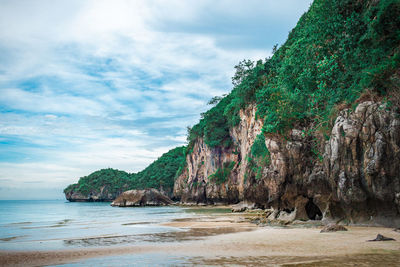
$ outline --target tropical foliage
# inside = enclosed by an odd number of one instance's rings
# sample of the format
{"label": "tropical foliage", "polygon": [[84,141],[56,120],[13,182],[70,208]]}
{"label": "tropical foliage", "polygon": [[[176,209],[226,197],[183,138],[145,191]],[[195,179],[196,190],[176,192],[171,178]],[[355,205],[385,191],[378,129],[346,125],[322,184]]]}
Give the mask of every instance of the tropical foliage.
{"label": "tropical foliage", "polygon": [[257,116],[264,120],[263,133],[272,133],[283,134],[295,125],[314,125],[314,131],[329,128],[331,120],[338,104],[352,104],[367,90],[383,98],[393,95],[393,90],[400,90],[400,75],[398,71],[400,63],[400,2],[396,0],[365,1],[341,0],[316,0],[307,12],[300,19],[297,25],[290,33],[286,42],[276,51],[272,57],[255,63],[249,60],[242,61],[236,67],[236,73],[232,79],[234,87],[229,95],[221,99],[217,105],[202,115],[200,122],[189,130],[188,138],[189,144],[199,137],[203,137],[206,143],[212,147],[219,144],[230,145],[229,128],[239,123],[239,111],[251,103],[256,103],[258,110]]}

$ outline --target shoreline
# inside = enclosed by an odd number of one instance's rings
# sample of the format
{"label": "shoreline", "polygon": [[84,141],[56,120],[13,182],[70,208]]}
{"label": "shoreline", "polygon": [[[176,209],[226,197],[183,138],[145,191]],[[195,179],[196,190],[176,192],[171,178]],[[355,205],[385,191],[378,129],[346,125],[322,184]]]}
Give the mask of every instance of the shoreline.
{"label": "shoreline", "polygon": [[181,243],[175,242],[161,244],[102,248],[47,251],[0,251],[0,266],[52,265],[78,262],[86,259],[131,254],[141,254],[152,253],[181,256],[188,259],[188,263],[205,265],[213,263],[224,264],[255,264],[261,260],[267,260],[271,263],[289,264],[313,262],[329,262],[333,263],[343,262],[349,256],[365,263],[372,263],[378,261],[385,261],[388,266],[395,265],[400,257],[400,242],[396,241],[380,242],[365,242],[379,232],[384,235],[396,237],[391,229],[385,228],[363,227],[350,227],[348,232],[341,232],[321,234],[318,228],[304,228],[300,229],[286,228],[262,228],[249,232],[239,232],[210,236],[203,240],[186,241]]}
{"label": "shoreline", "polygon": [[[192,265],[294,265],[299,264],[304,265],[318,263],[325,265],[336,266],[335,263],[347,263],[352,261],[369,265],[383,264],[389,266],[397,264],[400,254],[400,233],[396,232],[391,228],[366,226],[348,226],[347,232],[320,233],[321,226],[290,227],[266,226],[261,227],[249,222],[245,217],[246,213],[234,213],[208,214],[201,216],[174,220],[160,225],[183,229],[166,238],[171,241],[138,245],[69,249],[46,251],[0,251],[0,266],[53,265],[79,262],[84,260],[122,255],[136,255],[157,254],[168,259],[172,255],[183,258],[187,264]],[[366,241],[375,238],[378,233],[396,239],[396,241],[378,242],[368,242]]]}

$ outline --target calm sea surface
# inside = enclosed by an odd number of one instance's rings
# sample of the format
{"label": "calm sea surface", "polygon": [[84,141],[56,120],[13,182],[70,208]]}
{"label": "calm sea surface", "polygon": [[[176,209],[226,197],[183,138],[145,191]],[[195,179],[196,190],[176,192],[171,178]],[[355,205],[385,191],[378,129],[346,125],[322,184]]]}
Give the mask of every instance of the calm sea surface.
{"label": "calm sea surface", "polygon": [[45,250],[70,248],[116,246],[162,241],[159,237],[172,232],[184,231],[176,228],[161,226],[158,224],[180,218],[184,218],[194,216],[179,207],[151,207],[123,208],[111,207],[109,203],[81,203],[58,200],[51,201],[46,200],[42,201],[0,201],[0,250]]}

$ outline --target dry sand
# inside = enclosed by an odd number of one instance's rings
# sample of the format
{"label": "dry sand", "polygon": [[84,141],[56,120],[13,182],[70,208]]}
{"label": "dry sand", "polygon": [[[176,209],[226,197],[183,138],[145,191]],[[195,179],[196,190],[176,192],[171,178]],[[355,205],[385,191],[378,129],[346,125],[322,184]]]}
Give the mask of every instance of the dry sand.
{"label": "dry sand", "polygon": [[[321,227],[307,228],[286,228],[258,227],[243,221],[241,216],[233,215],[216,215],[175,221],[166,225],[189,229],[185,232],[178,232],[175,237],[174,242],[158,243],[142,246],[130,246],[92,249],[84,249],[53,251],[31,251],[27,252],[11,251],[0,251],[0,266],[34,266],[66,263],[94,257],[128,254],[155,253],[180,256],[187,259],[187,265],[205,265],[280,266],[284,265],[321,266],[400,266],[400,233],[388,228],[370,227],[348,227],[348,232],[320,233]],[[367,240],[374,239],[378,233],[397,239],[396,241],[378,242],[366,242]]]}

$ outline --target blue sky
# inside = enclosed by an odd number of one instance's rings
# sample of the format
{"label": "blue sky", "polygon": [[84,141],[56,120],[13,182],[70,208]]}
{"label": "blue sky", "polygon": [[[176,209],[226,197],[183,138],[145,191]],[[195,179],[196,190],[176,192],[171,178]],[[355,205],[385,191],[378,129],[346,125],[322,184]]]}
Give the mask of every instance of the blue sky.
{"label": "blue sky", "polygon": [[0,199],[30,199],[63,198],[62,189],[69,184],[77,182],[78,178],[99,169],[110,167],[132,172],[140,171],[163,153],[176,146],[185,144],[187,127],[197,122],[201,113],[208,109],[207,102],[211,97],[229,92],[235,65],[242,59],[263,59],[271,55],[273,44],[282,44],[299,18],[310,6],[312,0],[227,0],[213,1],[205,0],[165,1],[157,0],[135,1],[63,1],[59,0],[11,1],[0,0]]}

